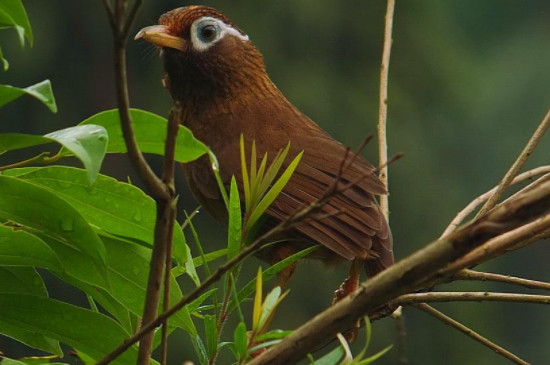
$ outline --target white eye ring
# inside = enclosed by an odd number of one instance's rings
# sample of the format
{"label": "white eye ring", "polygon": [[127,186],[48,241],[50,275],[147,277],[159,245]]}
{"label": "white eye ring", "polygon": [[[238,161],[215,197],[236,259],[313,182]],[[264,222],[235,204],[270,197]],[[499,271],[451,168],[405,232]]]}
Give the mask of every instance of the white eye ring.
{"label": "white eye ring", "polygon": [[[244,41],[249,41],[249,37],[243,34],[239,31],[220,20],[216,18],[205,16],[195,20],[191,26],[191,41],[193,48],[197,51],[202,52],[207,50],[221,39],[227,34],[232,35]],[[210,35],[209,33],[207,38],[200,34],[200,31],[206,27],[211,28],[217,33]]]}

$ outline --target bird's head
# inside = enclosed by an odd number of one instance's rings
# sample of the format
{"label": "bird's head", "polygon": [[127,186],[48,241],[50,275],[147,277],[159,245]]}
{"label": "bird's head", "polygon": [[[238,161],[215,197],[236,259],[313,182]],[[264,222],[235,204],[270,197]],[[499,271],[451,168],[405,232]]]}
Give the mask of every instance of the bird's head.
{"label": "bird's head", "polygon": [[166,86],[175,100],[186,101],[196,104],[229,97],[234,98],[243,93],[255,93],[269,86],[271,82],[267,76],[262,55],[251,42],[246,34],[218,10],[203,6],[189,6],[175,9],[164,14],[160,17],[158,25],[147,27],[138,32],[135,39],[143,39],[160,48],[164,59],[166,74]]}

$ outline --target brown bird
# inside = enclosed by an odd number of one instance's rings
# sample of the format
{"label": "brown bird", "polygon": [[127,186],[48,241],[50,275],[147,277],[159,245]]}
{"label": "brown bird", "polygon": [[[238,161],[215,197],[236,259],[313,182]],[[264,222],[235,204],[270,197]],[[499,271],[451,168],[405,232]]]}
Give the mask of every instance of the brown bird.
{"label": "brown bird", "polygon": [[[174,100],[181,103],[183,114],[181,123],[191,129],[196,137],[211,148],[219,160],[222,178],[227,185],[232,175],[236,176],[242,192],[239,140],[242,133],[248,143],[255,141],[259,157],[266,152],[272,157],[290,141],[292,156],[304,150],[304,155],[292,177],[276,200],[266,211],[271,225],[284,219],[300,208],[318,199],[334,182],[347,149],[290,103],[269,78],[262,56],[246,34],[222,13],[213,8],[201,6],[188,6],[170,11],[161,16],[158,25],[144,28],[136,35],[136,39],[142,38],[161,48],[166,74],[163,82]],[[303,222],[285,235],[287,242],[276,244],[260,254],[261,258],[274,263],[302,248],[317,244],[322,246],[311,255],[326,262],[349,260],[353,262],[349,277],[336,295],[340,298],[355,289],[363,262],[368,276],[373,276],[394,263],[391,231],[373,195],[386,194],[386,188],[375,175],[373,166],[359,156],[351,166],[344,171],[341,177],[342,184],[359,181],[356,185],[331,199],[322,209],[328,215],[323,219]],[[227,219],[227,213],[208,160],[204,157],[183,167],[191,190],[204,208],[219,219]],[[283,285],[293,272],[290,268],[279,281]]]}

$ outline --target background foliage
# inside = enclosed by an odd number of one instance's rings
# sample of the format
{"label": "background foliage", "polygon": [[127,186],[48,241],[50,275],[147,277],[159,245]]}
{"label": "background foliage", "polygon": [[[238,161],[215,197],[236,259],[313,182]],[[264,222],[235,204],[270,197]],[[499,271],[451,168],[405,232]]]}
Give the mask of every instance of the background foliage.
{"label": "background foliage", "polygon": [[[397,3],[389,91],[389,153],[404,152],[405,157],[390,168],[391,222],[398,259],[438,236],[456,212],[475,196],[493,186],[513,160],[548,108],[550,49],[548,44],[550,5],[546,0],[424,1],[401,0]],[[385,1],[285,0],[276,1],[203,1],[222,10],[247,32],[265,56],[271,77],[292,102],[336,137],[353,147],[375,130],[379,65]],[[25,2],[34,31],[34,47],[21,51],[16,37],[0,32],[0,41],[13,69],[0,75],[1,83],[24,87],[49,78],[54,88],[59,112],[51,115],[39,102],[28,97],[0,108],[0,131],[42,134],[73,125],[98,111],[114,108],[110,33],[100,1],[58,2]],[[548,308],[510,304],[481,304],[459,303],[440,306],[449,314],[534,363],[543,363],[547,356],[546,345],[550,339]],[[444,357],[449,364],[501,362],[501,358],[421,313],[408,309],[408,353],[415,363],[439,363]],[[319,264],[307,262],[298,267],[290,293],[282,304],[274,326],[285,328],[295,327],[329,304],[333,291],[345,275],[345,269],[328,269]],[[160,84],[161,66],[155,51],[143,43],[129,44],[129,68],[133,105],[166,116],[171,100]],[[538,244],[489,264],[483,269],[549,281],[544,244]],[[153,23],[161,12],[190,2],[161,0],[145,2],[134,30]],[[208,229],[217,224],[201,212],[196,227],[209,251],[225,243],[224,229]],[[128,174],[136,181],[126,157],[107,157],[102,172],[124,180]],[[373,324],[373,348],[382,348],[394,340],[393,322],[386,320]],[[55,298],[70,296],[75,303],[84,303],[85,298],[61,285],[49,293]],[[540,147],[528,166],[547,164],[548,141]],[[181,360],[189,344],[173,337],[172,348],[170,355]],[[196,204],[180,179],[182,208],[193,210]],[[22,348],[0,337],[0,350],[15,357]],[[482,283],[471,287],[488,289],[497,284]],[[395,362],[389,354],[378,363],[389,364]],[[376,162],[374,146],[366,154]],[[14,161],[30,156],[12,155]]]}

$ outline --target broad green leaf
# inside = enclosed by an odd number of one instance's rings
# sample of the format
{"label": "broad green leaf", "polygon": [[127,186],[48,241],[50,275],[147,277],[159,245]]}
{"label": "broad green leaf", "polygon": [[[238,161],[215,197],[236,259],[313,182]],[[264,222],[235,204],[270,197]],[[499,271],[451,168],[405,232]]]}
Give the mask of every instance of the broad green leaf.
{"label": "broad green leaf", "polygon": [[43,241],[39,238],[27,232],[11,227],[0,225],[0,265],[36,266],[57,271],[62,271],[62,266],[55,252]]}
{"label": "broad green leaf", "polygon": [[[167,121],[166,119],[155,114],[145,111],[137,109],[130,109],[135,136],[141,151],[145,153],[150,153],[163,155],[166,137]],[[83,121],[80,125],[94,124],[103,126],[108,131],[109,137],[109,143],[107,151],[110,153],[126,153],[127,151],[122,133],[118,110],[115,109],[99,113]],[[189,162],[195,160],[204,154],[208,152],[208,148],[201,142],[195,139],[191,131],[184,126],[180,126],[177,137],[175,159],[180,162]]]}
{"label": "broad green leaf", "polygon": [[22,329],[21,326],[3,322],[0,318],[0,333],[8,337],[12,338],[33,348],[39,349],[52,354],[63,356],[63,354],[58,341],[31,330]]}
{"label": "broad green leaf", "polygon": [[212,315],[205,315],[203,319],[204,323],[205,330],[205,334],[207,346],[207,350],[208,356],[212,359],[215,355],[217,351],[218,337],[216,322],[216,317]]}
{"label": "broad green leaf", "polygon": [[[65,343],[83,351],[98,360],[121,343],[130,335],[112,319],[102,314],[88,310],[52,299],[20,294],[0,294],[0,322],[18,326],[29,331],[33,331]],[[136,347],[132,347],[115,360],[111,364],[131,364],[136,362],[137,354]]]}
{"label": "broad green leaf", "polygon": [[255,224],[261,216],[267,209],[275,200],[284,187],[291,177],[301,158],[303,154],[303,151],[297,155],[289,165],[284,172],[265,195],[251,213],[249,218],[247,222],[247,230]]}
{"label": "broad green leaf", "polygon": [[37,136],[14,133],[0,134],[0,153],[11,150],[19,149],[54,142],[60,143],[63,147],[61,156],[66,155],[75,155],[83,164],[87,171],[88,181],[89,186],[94,184],[100,169],[105,154],[108,138],[106,130],[100,126],[87,125],[72,127],[50,133],[43,136]]}
{"label": "broad green leaf", "polygon": [[234,342],[236,354],[238,359],[242,358],[246,355],[248,343],[246,331],[246,326],[244,322],[240,322],[235,329],[234,334]]}
{"label": "broad green leaf", "polygon": [[1,47],[0,48],[0,62],[2,65],[3,70],[6,71],[9,69],[9,62],[4,58]]}
{"label": "broad green leaf", "polygon": [[57,107],[51,85],[50,80],[45,80],[41,82],[25,88],[20,88],[8,85],[0,85],[0,107],[26,94],[31,96],[37,99],[47,106],[52,112],[57,113]]}
{"label": "broad green leaf", "polygon": [[[108,255],[108,272],[109,282],[112,289],[108,293],[133,313],[139,316],[143,313],[150,263],[151,249],[136,245],[132,245],[104,237],[103,239]],[[196,335],[197,333],[186,306],[184,308],[171,317],[170,323],[183,329],[192,335]],[[170,304],[173,305],[182,298],[182,293],[174,278],[172,278],[170,289]]]}
{"label": "broad green leaf", "polygon": [[57,358],[49,356],[44,357],[27,357],[16,360],[8,358],[4,358],[0,360],[0,365],[70,365],[66,363],[51,362],[52,358]]}
{"label": "broad green leaf", "polygon": [[228,233],[228,240],[227,259],[229,260],[238,254],[241,248],[242,236],[242,214],[239,196],[239,193],[235,177],[233,176],[231,180],[229,208]]}
{"label": "broad green leaf", "polygon": [[0,27],[15,27],[20,36],[20,40],[22,47],[24,44],[25,35],[32,47],[33,41],[33,36],[30,24],[24,7],[21,0],[2,0],[0,3]]}
{"label": "broad green leaf", "polygon": [[90,259],[101,264],[105,264],[105,248],[97,235],[82,216],[67,202],[48,190],[20,179],[0,175],[0,220],[7,221],[12,221],[42,233],[85,255]]}
{"label": "broad green leaf", "polygon": [[[116,236],[127,237],[141,241],[152,246],[154,237],[155,213],[155,202],[140,189],[130,184],[118,181],[105,175],[99,175],[93,188],[89,188],[86,171],[77,168],[64,166],[49,166],[49,167],[6,170],[5,175],[17,176],[22,179],[44,187],[54,192],[73,206],[90,224]],[[178,263],[182,264],[187,261],[186,246],[182,232],[175,226],[174,233],[174,257]]]}
{"label": "broad green leaf", "polygon": [[48,295],[45,285],[40,276],[33,267],[15,266],[0,266],[0,293],[12,293],[31,294],[33,295],[47,297]]}

